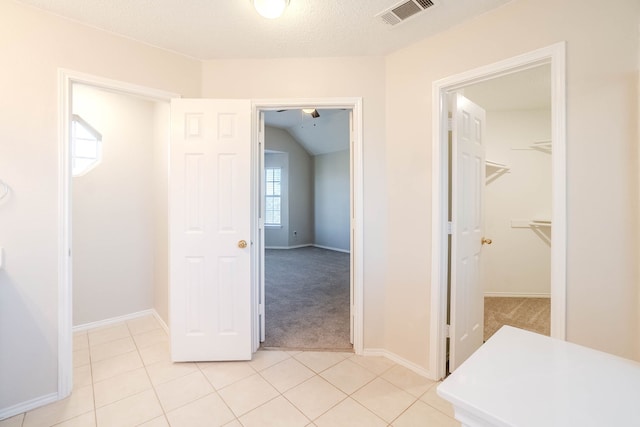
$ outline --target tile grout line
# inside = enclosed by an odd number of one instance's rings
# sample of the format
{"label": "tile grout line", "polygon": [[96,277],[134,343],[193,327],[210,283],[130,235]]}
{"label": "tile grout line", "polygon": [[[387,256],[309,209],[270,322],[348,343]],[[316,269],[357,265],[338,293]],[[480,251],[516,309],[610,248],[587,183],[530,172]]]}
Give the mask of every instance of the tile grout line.
{"label": "tile grout line", "polygon": [[91,345],[89,341],[89,334],[88,330],[86,334],[87,336],[87,344],[89,351],[89,362],[91,382],[91,386],[93,399],[93,407],[94,407],[93,411],[95,426],[98,427],[97,410],[97,406],[95,394],[95,386],[93,368],[93,363],[91,355]]}
{"label": "tile grout line", "polygon": [[[169,424],[166,412],[164,406],[163,406],[153,382],[147,368],[147,364],[145,363],[141,353],[140,354],[140,349],[129,326],[128,322],[125,321],[125,324],[128,330],[142,364],[152,389],[159,405],[162,411],[163,416],[168,425]],[[154,418],[145,421],[141,424],[143,424],[154,419]]]}
{"label": "tile grout line", "polygon": [[[284,398],[290,403],[308,419],[315,425],[315,421],[337,406],[344,401],[351,397],[319,375],[319,373],[315,373],[315,376],[326,382],[333,387],[345,394],[345,397],[340,400],[319,415],[312,419],[302,412],[303,411],[299,408],[285,396],[282,393],[282,397]],[[289,391],[298,386],[302,384],[302,383],[290,388]],[[303,383],[305,382],[315,377],[311,377],[307,380],[303,381]]]}
{"label": "tile grout line", "polygon": [[[378,378],[403,392],[407,394],[413,398],[413,402],[399,414],[390,422],[387,423],[390,425],[394,423],[397,419],[416,403],[420,398],[415,396],[412,394],[382,377],[382,375],[391,369],[390,367],[377,377]],[[383,417],[378,416],[381,418]]]}
{"label": "tile grout line", "polygon": [[[351,361],[375,376],[374,378],[365,383],[350,394],[346,393],[319,374],[343,362],[352,358],[354,356],[349,356],[319,372],[315,371],[294,356],[296,355],[288,355],[288,358],[284,359],[257,372],[265,381],[280,394],[259,406],[247,412],[243,416],[259,408],[281,396],[297,410],[305,416],[310,422],[315,424],[315,421],[340,404],[350,398],[357,404],[361,406],[378,418],[382,420],[386,423],[386,421],[355,399],[352,395],[382,375],[382,374],[379,375],[354,361]],[[319,377],[319,378],[334,387],[341,392],[345,394],[345,397],[335,404],[313,419],[310,418],[283,394],[298,386],[314,377]],[[264,371],[279,364],[284,362],[289,359],[294,359],[315,374],[311,377],[292,387],[281,393],[262,373]],[[383,373],[392,368],[392,365],[383,372]]]}
{"label": "tile grout line", "polygon": [[257,371],[258,375],[279,393],[279,396],[277,396],[264,403],[258,407],[246,413],[248,413],[274,400],[280,396],[288,402],[310,422],[305,425],[307,425],[310,423],[314,423],[303,411],[290,401],[284,395],[284,393],[298,386],[309,379],[303,381],[295,386],[291,387],[284,392],[280,392],[267,378],[262,375],[262,372],[268,369],[286,361],[287,360],[292,359],[304,366],[316,375],[315,371],[314,371],[295,358],[295,356],[288,354],[288,358],[282,360],[260,371]]}
{"label": "tile grout line", "polygon": [[421,401],[431,408],[432,408],[451,419],[452,419],[457,422],[458,421],[454,418],[456,417],[451,417],[450,415],[439,408],[429,403],[422,400],[422,396],[423,397],[433,388],[438,386],[438,384],[442,381],[437,381],[424,393],[417,400]]}
{"label": "tile grout line", "polygon": [[[93,410],[78,414],[73,416],[69,418],[62,419],[55,423],[50,426],[55,427],[56,426],[87,414],[93,412],[95,422],[97,427],[95,396],[93,385],[93,370],[89,340],[88,339],[88,332],[87,334],[87,349],[89,356],[89,363],[85,365],[77,366],[80,367],[88,366],[90,374],[91,383],[83,387],[91,386],[92,397],[93,403]],[[22,426],[24,427],[24,423],[26,419],[27,413],[26,411],[23,415]],[[76,387],[72,385],[72,394],[74,388]],[[71,394],[70,396],[64,399],[71,399]],[[78,368],[74,366],[73,369]]]}
{"label": "tile grout line", "polygon": [[394,418],[387,424],[390,426],[406,413],[408,410],[420,400],[420,398],[415,398],[415,396],[411,395],[414,399],[414,401],[402,411]]}
{"label": "tile grout line", "polygon": [[[211,385],[214,391],[213,393],[209,393],[211,394],[215,393],[220,399],[234,417],[234,420],[241,424],[238,417],[224,399],[219,393],[219,391],[209,379],[200,366],[199,362],[194,362],[196,365],[199,371],[204,377],[207,382]],[[228,421],[225,425],[230,423],[232,421]],[[185,404],[180,407],[185,406],[190,403]],[[202,396],[201,399],[207,396]],[[238,380],[237,382],[242,380]],[[232,384],[226,385],[228,386]],[[224,388],[227,386],[223,387]],[[200,399],[195,399],[198,400]]]}
{"label": "tile grout line", "polygon": [[342,392],[347,396],[317,417],[311,422],[315,422],[318,419],[343,402],[350,398],[357,404],[361,406],[378,418],[382,420],[386,423],[386,421],[376,414],[353,397],[353,394],[365,387],[380,376],[368,369],[363,366],[352,360],[351,360],[355,355],[345,358],[343,361],[339,362],[324,370],[321,372],[324,372],[334,366],[347,360],[349,360],[374,375],[374,378],[369,381],[365,383],[360,387],[350,393],[346,393],[340,388],[329,381],[318,373],[317,376],[318,376],[331,385]]}
{"label": "tile grout line", "polygon": [[[234,417],[225,424],[236,422],[242,424],[240,418],[272,402],[280,396],[306,419],[306,425],[313,424],[319,419],[349,399],[359,406],[365,409],[374,416],[390,426],[410,410],[419,401],[451,420],[458,421],[443,410],[422,399],[439,383],[435,382],[428,387],[426,391],[417,396],[406,388],[382,377],[398,365],[392,363],[387,367],[375,361],[369,364],[373,369],[357,362],[357,355],[351,354],[335,362],[331,360],[330,364],[322,369],[317,371],[298,358],[304,355],[305,351],[293,354],[279,349],[286,357],[274,363],[265,366],[258,370],[248,360],[247,364],[254,372],[247,377],[242,378],[225,385],[219,389],[216,388],[203,369],[205,365],[197,362],[193,362],[197,369],[193,372],[198,372],[203,376],[208,384],[212,387],[213,391],[205,395],[185,403],[177,408],[173,408],[172,411],[190,404],[215,393]],[[354,395],[378,379],[379,379],[411,396],[411,403],[389,422],[377,414],[367,406],[356,399]],[[221,395],[220,391],[258,373],[260,378],[276,391],[277,395],[258,406],[240,415],[236,415],[227,402]],[[284,395],[308,381],[318,379],[340,391],[344,396],[312,419],[299,407]],[[365,382],[350,393],[346,393],[340,388],[324,377],[321,374],[346,361],[348,360],[373,375],[373,378]],[[266,371],[278,365],[292,360],[306,368],[313,375],[281,392],[265,375]],[[142,357],[140,345],[136,340],[129,322],[125,321],[123,325],[126,329],[128,338],[132,340],[136,353],[140,359],[151,388],[161,409],[164,421],[169,425],[167,412],[160,399],[155,385],[148,370],[148,366]],[[94,358],[92,354],[92,347],[89,337],[89,332],[86,332],[89,374],[93,404],[93,417],[96,427],[98,427],[96,392],[95,387]],[[69,418],[60,420],[56,425],[88,414],[88,411]],[[25,427],[27,412],[23,412],[20,426]],[[114,338],[98,345],[111,343],[122,338]],[[160,417],[159,415],[142,422],[144,424]],[[110,404],[120,401],[128,397],[119,398]],[[141,331],[138,335],[155,330]],[[267,362],[271,359],[266,357]],[[145,391],[133,394],[139,394]]]}

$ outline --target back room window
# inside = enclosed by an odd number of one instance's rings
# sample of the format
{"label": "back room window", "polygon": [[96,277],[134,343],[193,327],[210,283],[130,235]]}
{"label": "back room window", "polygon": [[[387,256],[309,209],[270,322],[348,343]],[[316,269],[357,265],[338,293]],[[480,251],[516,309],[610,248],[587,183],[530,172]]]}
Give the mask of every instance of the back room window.
{"label": "back room window", "polygon": [[83,119],[78,115],[72,115],[71,130],[71,149],[72,171],[72,176],[82,176],[91,170],[99,164],[102,158],[102,135]]}
{"label": "back room window", "polygon": [[265,168],[265,225],[277,226],[281,225],[281,168]]}

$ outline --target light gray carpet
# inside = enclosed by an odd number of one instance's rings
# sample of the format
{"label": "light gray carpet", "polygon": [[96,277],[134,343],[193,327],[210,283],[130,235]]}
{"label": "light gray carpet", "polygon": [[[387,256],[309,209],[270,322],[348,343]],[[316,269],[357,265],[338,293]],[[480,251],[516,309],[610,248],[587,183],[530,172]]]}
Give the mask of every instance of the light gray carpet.
{"label": "light gray carpet", "polygon": [[343,350],[353,348],[349,341],[350,335],[349,312],[350,293],[349,254],[312,247],[294,249],[265,251],[265,298],[266,332],[264,347],[275,347],[297,349]]}

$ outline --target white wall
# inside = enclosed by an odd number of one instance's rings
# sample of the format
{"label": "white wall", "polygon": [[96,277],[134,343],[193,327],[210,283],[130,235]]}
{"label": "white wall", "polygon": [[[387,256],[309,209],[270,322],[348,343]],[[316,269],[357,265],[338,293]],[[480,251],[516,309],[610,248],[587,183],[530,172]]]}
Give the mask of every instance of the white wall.
{"label": "white wall", "polygon": [[389,253],[387,243],[387,174],[385,136],[385,80],[384,57],[368,57],[364,58],[328,58],[245,60],[222,60],[206,61],[203,65],[202,96],[216,98],[261,98],[278,99],[328,97],[363,97],[364,136],[364,237],[364,344],[365,348],[385,348],[384,322],[386,274],[386,266]]}
{"label": "white wall", "polygon": [[169,150],[170,128],[170,103],[156,102],[154,106],[153,152],[152,186],[153,192],[153,211],[151,216],[154,228],[153,233],[154,240],[153,245],[153,287],[152,291],[153,301],[153,307],[166,324],[169,324],[168,309],[169,277],[168,255],[169,257],[168,216],[169,209],[168,200]]}
{"label": "white wall", "polygon": [[200,95],[201,65],[196,61],[66,20],[11,1],[2,1],[0,5],[0,56],[4,64],[0,86],[4,100],[0,105],[0,178],[11,187],[11,196],[0,205],[0,244],[5,250],[5,267],[0,273],[0,413],[7,414],[22,404],[44,397],[54,396],[57,391],[58,317],[58,230],[59,220],[58,71],[60,67],[174,92],[193,97]]}
{"label": "white wall", "polygon": [[[283,219],[283,227],[280,231],[276,229],[266,229],[265,236],[266,246],[273,246],[288,247],[309,244],[313,243],[313,167],[312,158],[302,146],[285,130],[268,126],[265,129],[265,148],[287,154],[285,174],[288,185],[283,190],[287,195],[286,205],[287,210],[286,215]],[[271,239],[271,237],[277,238],[277,240]],[[298,232],[294,236],[294,231]]]}
{"label": "white wall", "polygon": [[512,228],[512,221],[527,222],[536,219],[551,219],[551,153],[535,150],[518,150],[528,147],[535,141],[550,140],[551,110],[520,110],[516,111],[486,111],[486,159],[505,164],[510,168],[510,172],[490,179],[485,188],[485,235],[493,240],[492,245],[486,246],[483,255],[485,295],[502,296],[533,296],[550,297],[550,244],[551,228]]}
{"label": "white wall", "polygon": [[313,156],[314,168],[314,185],[315,238],[314,243],[319,246],[346,251],[350,251],[350,154],[348,150]]}
{"label": "white wall", "polygon": [[[620,0],[615,5],[594,1],[518,0],[386,57],[386,172],[388,190],[388,255],[385,326],[386,348],[421,366],[426,366],[429,353],[429,323],[430,307],[432,119],[436,113],[432,109],[432,83],[439,79],[563,41],[567,41],[567,198],[568,208],[567,291],[567,337],[570,341],[623,356],[637,358],[638,326],[638,242],[638,133],[637,129],[638,1]],[[408,231],[417,244],[406,250]]]}
{"label": "white wall", "polygon": [[568,150],[568,292],[567,323],[569,340],[628,357],[639,357],[638,284],[638,106],[638,3],[634,0],[618,0],[615,6],[593,0],[518,0],[385,57],[243,60],[196,61],[68,21],[13,2],[0,2],[0,56],[5,64],[0,89],[6,102],[0,104],[0,178],[11,186],[12,196],[0,205],[0,243],[5,249],[6,268],[0,272],[0,347],[2,351],[0,361],[0,411],[57,391],[57,302],[58,222],[57,67],[63,67],[178,93],[186,97],[255,98],[364,97],[364,289],[365,348],[384,348],[422,367],[428,367],[430,302],[432,81],[561,41],[567,40]]}
{"label": "white wall", "polygon": [[102,135],[102,162],[85,174],[73,178],[72,206],[73,296],[73,325],[80,325],[124,315],[152,308],[155,241],[154,231],[154,178],[153,169],[154,149],[154,102],[80,85],[74,85],[73,92],[72,111],[83,118]]}

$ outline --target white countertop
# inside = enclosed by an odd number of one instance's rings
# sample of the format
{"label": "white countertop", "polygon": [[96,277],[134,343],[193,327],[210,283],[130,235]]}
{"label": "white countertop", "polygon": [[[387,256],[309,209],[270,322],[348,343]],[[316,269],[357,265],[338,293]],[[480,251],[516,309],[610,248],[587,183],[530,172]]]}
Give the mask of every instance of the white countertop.
{"label": "white countertop", "polygon": [[457,419],[470,426],[571,427],[640,426],[640,363],[505,325],[453,373],[439,385],[437,391],[440,396],[454,404]]}

